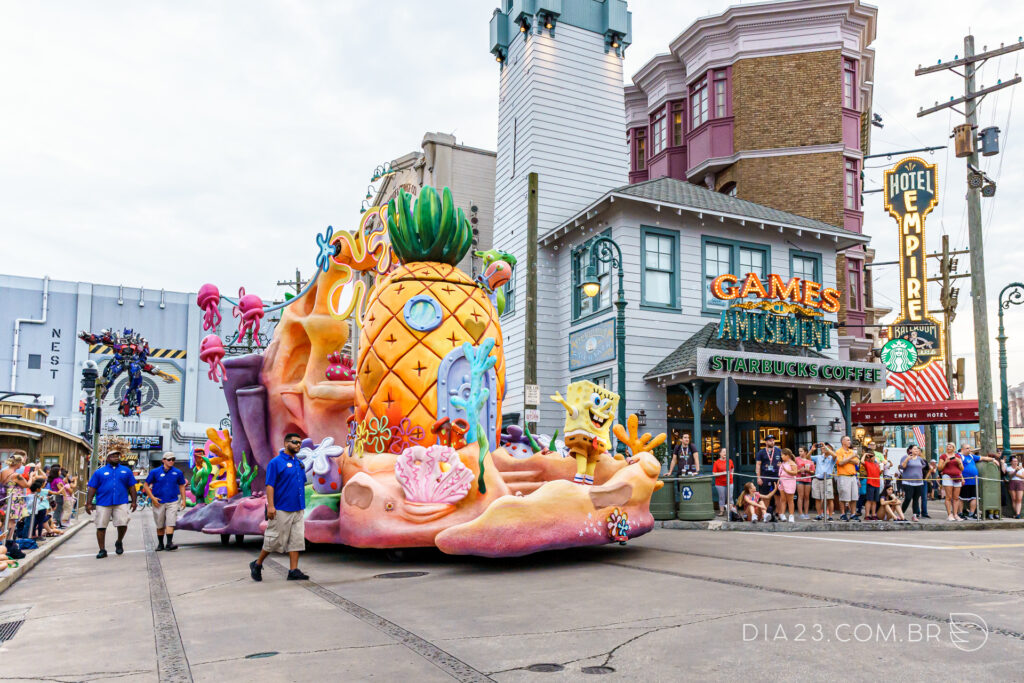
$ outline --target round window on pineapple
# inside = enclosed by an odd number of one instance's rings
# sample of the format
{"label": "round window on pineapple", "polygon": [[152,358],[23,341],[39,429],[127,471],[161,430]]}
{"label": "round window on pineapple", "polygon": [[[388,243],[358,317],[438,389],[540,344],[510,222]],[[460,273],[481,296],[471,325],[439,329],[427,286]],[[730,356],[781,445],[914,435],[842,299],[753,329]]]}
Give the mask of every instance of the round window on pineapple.
{"label": "round window on pineapple", "polygon": [[423,294],[415,296],[409,299],[404,306],[403,313],[406,324],[414,330],[425,332],[435,329],[442,323],[442,308],[438,301],[431,296]]}

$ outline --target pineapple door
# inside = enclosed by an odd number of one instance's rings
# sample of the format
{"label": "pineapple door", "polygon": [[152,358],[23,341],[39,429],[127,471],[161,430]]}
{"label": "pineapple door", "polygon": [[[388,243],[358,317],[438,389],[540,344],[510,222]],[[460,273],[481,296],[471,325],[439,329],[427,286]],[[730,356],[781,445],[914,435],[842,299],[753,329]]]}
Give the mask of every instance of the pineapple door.
{"label": "pineapple door", "polygon": [[[437,418],[441,419],[446,417],[453,421],[462,418],[471,424],[475,421],[468,417],[463,409],[452,404],[451,399],[455,397],[468,398],[470,391],[470,365],[461,348],[455,348],[443,358],[438,372],[437,397]],[[497,414],[497,377],[493,367],[484,373],[483,384],[488,390],[488,398],[479,415],[479,422],[484,426],[490,449],[495,449],[497,442],[496,436]]]}

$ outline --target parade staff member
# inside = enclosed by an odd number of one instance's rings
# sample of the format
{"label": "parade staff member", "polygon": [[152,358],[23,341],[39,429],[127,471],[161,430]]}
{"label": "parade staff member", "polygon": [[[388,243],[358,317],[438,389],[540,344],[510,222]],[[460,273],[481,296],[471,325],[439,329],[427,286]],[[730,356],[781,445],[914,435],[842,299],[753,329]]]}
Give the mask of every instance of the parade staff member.
{"label": "parade staff member", "polygon": [[177,515],[181,505],[185,498],[185,477],[181,470],[174,467],[175,457],[174,452],[164,452],[162,459],[162,467],[150,471],[143,485],[143,490],[153,503],[152,512],[157,529],[158,543],[155,551],[165,550],[164,540],[166,535],[166,550],[171,551],[176,550],[177,546],[173,544],[173,536]]}
{"label": "parade staff member", "polygon": [[136,481],[131,469],[120,464],[120,451],[108,452],[105,465],[94,472],[88,483],[86,510],[91,515],[95,509],[94,521],[99,549],[97,560],[107,557],[105,546],[106,528],[112,521],[117,530],[117,539],[115,543],[115,552],[119,555],[124,553],[123,539],[126,532],[129,518],[129,501],[131,513],[137,509]]}
{"label": "parade staff member", "polygon": [[303,464],[296,457],[301,447],[302,436],[293,432],[285,436],[284,448],[268,464],[265,476],[268,524],[265,532],[262,550],[257,560],[250,563],[250,574],[254,581],[262,581],[262,566],[265,559],[271,552],[285,553],[289,555],[290,568],[286,580],[305,580],[310,578],[298,569],[299,552],[305,549],[304,530],[305,486],[305,470]]}

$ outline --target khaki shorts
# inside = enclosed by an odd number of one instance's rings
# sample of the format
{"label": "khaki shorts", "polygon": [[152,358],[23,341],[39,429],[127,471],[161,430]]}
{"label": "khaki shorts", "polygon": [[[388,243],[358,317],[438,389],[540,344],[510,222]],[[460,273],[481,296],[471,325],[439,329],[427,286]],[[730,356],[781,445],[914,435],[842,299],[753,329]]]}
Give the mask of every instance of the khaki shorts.
{"label": "khaki shorts", "polygon": [[153,507],[152,512],[157,529],[162,529],[168,527],[175,527],[176,521],[179,510],[179,502],[176,500],[170,502],[161,504]]}
{"label": "khaki shorts", "polygon": [[286,553],[305,550],[304,527],[304,510],[284,511],[278,510],[274,519],[268,520],[268,525],[264,535],[263,550],[270,552]]}
{"label": "khaki shorts", "polygon": [[859,482],[855,475],[838,476],[838,484],[839,500],[843,502],[851,502],[859,500]]}
{"label": "khaki shorts", "polygon": [[813,478],[811,484],[811,494],[813,499],[820,500],[828,500],[834,498],[834,483],[832,478],[827,479]]}
{"label": "khaki shorts", "polygon": [[129,504],[123,504],[114,506],[96,506],[94,513],[94,523],[97,529],[105,529],[111,522],[116,527],[128,526],[129,516]]}

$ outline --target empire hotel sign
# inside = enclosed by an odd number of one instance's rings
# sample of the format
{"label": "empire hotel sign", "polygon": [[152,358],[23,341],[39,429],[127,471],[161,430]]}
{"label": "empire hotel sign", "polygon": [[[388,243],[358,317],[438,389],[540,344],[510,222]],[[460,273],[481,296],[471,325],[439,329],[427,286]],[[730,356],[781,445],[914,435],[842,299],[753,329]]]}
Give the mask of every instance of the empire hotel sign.
{"label": "empire hotel sign", "polygon": [[921,370],[933,360],[942,360],[943,330],[941,323],[928,315],[926,262],[925,217],[938,203],[936,167],[916,157],[908,157],[884,172],[884,205],[889,214],[898,222],[899,230],[900,299],[901,307],[899,315],[890,327],[890,339],[906,339],[917,349],[917,360],[912,369]]}
{"label": "empire hotel sign", "polygon": [[[812,347],[818,350],[831,347],[831,331],[835,322],[823,318],[823,313],[836,313],[839,309],[840,293],[835,288],[824,288],[819,283],[794,277],[787,280],[773,273],[764,281],[754,273],[748,273],[742,281],[734,274],[722,274],[711,282],[711,295],[718,299],[733,302],[727,310],[722,311],[719,324],[718,338],[772,344]],[[747,301],[752,296],[759,301]]]}

